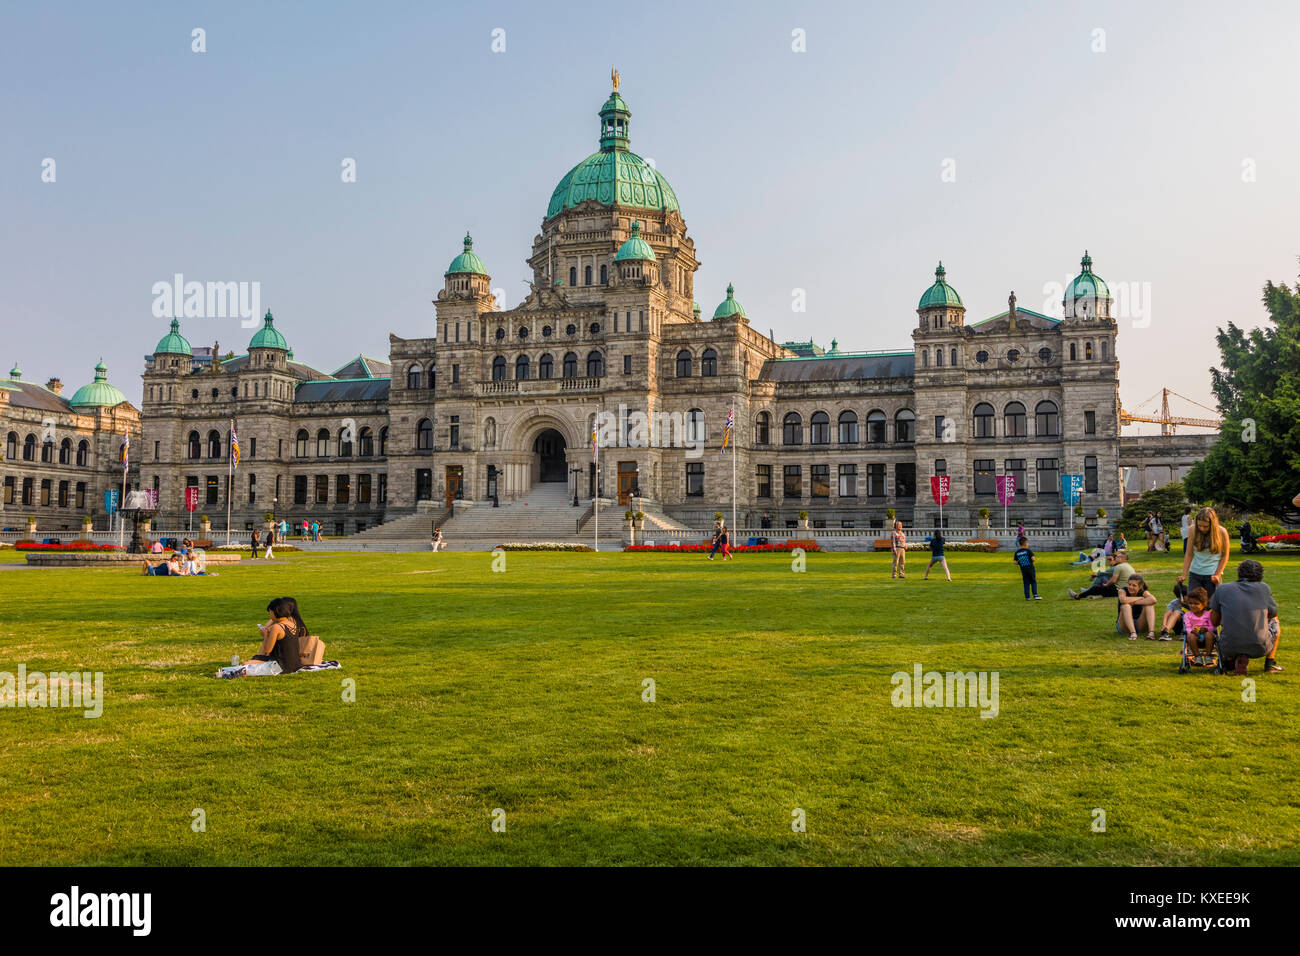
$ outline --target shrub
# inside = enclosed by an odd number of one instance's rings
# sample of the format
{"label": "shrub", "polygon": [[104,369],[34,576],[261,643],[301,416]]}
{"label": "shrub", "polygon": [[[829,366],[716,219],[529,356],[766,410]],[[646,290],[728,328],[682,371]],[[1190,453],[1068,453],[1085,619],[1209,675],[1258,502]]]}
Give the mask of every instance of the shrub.
{"label": "shrub", "polygon": [[724,520],[724,516],[722,512],[718,511],[720,512],[715,512],[714,517],[714,521],[720,521]]}
{"label": "shrub", "polygon": [[581,544],[571,543],[545,542],[510,542],[497,545],[497,549],[508,551],[557,551],[580,552],[591,552],[595,550],[593,547]]}
{"label": "shrub", "polygon": [[986,507],[979,508],[979,516],[981,519],[988,520],[990,516],[990,509]]}
{"label": "shrub", "polygon": [[888,508],[886,511],[886,515],[887,521],[891,524],[895,520],[896,512],[895,508]]}
{"label": "shrub", "polygon": [[1102,507],[1099,507],[1096,513],[1096,517],[1100,520],[1105,519],[1107,515],[1106,509]]}
{"label": "shrub", "polygon": [[625,512],[625,521],[633,521],[635,518],[635,512],[630,509]]}
{"label": "shrub", "polygon": [[809,513],[805,510],[801,510],[798,515],[799,520],[807,521],[809,517]]}
{"label": "shrub", "polygon": [[1074,515],[1078,517],[1083,517],[1085,514],[1085,510],[1081,502],[1075,505],[1073,511]]}
{"label": "shrub", "polygon": [[205,522],[210,524],[210,518],[205,514],[199,516],[200,524]]}
{"label": "shrub", "polygon": [[264,513],[264,520],[268,522],[274,520],[274,516],[272,512],[268,511]]}

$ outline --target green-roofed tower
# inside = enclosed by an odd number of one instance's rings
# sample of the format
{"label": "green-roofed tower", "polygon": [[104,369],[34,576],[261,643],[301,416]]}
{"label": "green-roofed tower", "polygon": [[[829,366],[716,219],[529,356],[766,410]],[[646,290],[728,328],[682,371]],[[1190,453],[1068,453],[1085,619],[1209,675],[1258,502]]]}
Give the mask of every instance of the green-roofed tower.
{"label": "green-roofed tower", "polygon": [[729,283],[727,287],[727,296],[714,311],[713,319],[721,319],[737,317],[748,319],[747,315],[741,303],[734,297],[734,286]]}
{"label": "green-roofed tower", "polygon": [[1074,278],[1066,289],[1063,301],[1063,313],[1065,318],[1087,319],[1100,317],[1110,318],[1111,297],[1107,283],[1092,271],[1093,260],[1085,249],[1080,265],[1080,273]]}
{"label": "green-roofed tower", "polygon": [[101,359],[95,368],[94,380],[78,389],[69,401],[70,406],[75,410],[81,411],[101,407],[115,407],[127,400],[121,391],[107,381],[107,369]]}

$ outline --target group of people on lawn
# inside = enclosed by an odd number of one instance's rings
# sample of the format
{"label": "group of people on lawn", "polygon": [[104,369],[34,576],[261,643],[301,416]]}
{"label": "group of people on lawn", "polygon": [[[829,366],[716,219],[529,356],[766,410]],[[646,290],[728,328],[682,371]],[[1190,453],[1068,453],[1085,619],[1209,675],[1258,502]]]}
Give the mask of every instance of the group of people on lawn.
{"label": "group of people on lawn", "polygon": [[[167,560],[152,565],[147,559],[143,563],[142,575],[163,576],[189,576],[206,574],[206,562],[204,553],[195,547],[191,539],[186,538],[182,540],[181,547],[171,553]],[[163,554],[162,540],[155,540],[150,549],[151,554]]]}

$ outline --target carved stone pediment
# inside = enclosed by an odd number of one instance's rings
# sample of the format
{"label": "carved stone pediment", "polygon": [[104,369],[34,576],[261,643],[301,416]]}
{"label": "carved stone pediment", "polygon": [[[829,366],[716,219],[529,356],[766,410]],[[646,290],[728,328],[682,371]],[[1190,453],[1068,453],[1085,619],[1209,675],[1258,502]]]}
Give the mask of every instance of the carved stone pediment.
{"label": "carved stone pediment", "polygon": [[534,282],[530,284],[530,293],[519,306],[517,306],[515,311],[563,310],[568,308],[567,298],[558,289]]}

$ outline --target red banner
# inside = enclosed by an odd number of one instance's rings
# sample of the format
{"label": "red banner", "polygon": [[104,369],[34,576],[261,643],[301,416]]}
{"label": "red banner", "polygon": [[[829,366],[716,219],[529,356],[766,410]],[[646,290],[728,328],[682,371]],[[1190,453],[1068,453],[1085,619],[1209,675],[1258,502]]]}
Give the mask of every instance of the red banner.
{"label": "red banner", "polygon": [[942,476],[934,476],[930,478],[932,496],[936,504],[941,506],[949,501],[950,493],[950,476],[944,475]]}
{"label": "red banner", "polygon": [[996,477],[998,499],[1000,504],[1007,506],[1013,502],[1016,492],[1016,475],[1002,475]]}
{"label": "red banner", "polygon": [[197,509],[199,501],[199,489],[196,487],[190,487],[185,489],[184,502],[185,509],[189,512],[193,512]]}

